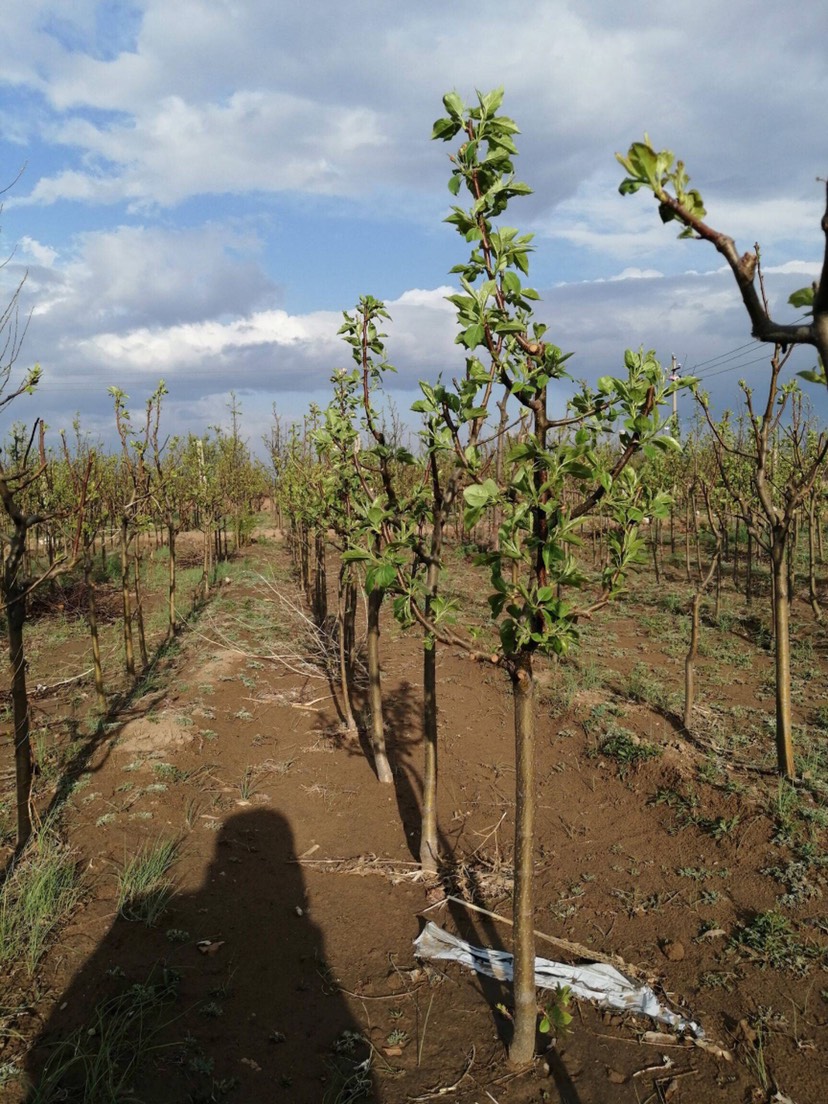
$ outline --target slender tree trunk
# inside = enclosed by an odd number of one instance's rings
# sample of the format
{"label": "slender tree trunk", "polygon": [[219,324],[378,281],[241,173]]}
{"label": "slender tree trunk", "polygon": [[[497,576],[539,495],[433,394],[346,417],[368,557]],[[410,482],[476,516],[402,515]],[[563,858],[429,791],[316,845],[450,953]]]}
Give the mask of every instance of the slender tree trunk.
{"label": "slender tree trunk", "polygon": [[777,766],[779,773],[788,778],[795,777],[795,769],[792,740],[790,646],[789,606],[788,583],[784,539],[776,538],[772,549],[773,591],[773,617],[775,641],[776,709],[776,736]]}
{"label": "slender tree trunk", "polygon": [[352,708],[349,669],[348,644],[347,611],[348,601],[346,593],[350,584],[350,570],[347,565],[341,565],[339,577],[337,612],[338,630],[338,650],[340,681],[342,696],[342,708],[345,719],[347,732],[351,736],[357,736],[358,730]]}
{"label": "slender tree trunk", "polygon": [[[437,641],[428,633],[423,639],[423,727],[424,747],[422,817],[419,858],[424,874],[436,875],[438,871],[437,791],[438,781],[438,718],[437,695]],[[439,578],[439,567],[438,563],[442,542],[442,523],[435,521],[435,528],[432,540],[432,561],[428,566],[425,612],[427,620],[431,617],[433,599],[437,593]]]}
{"label": "slender tree trunk", "polygon": [[794,599],[796,591],[796,564],[798,556],[799,534],[799,521],[798,515],[794,518],[789,538],[787,542],[787,557],[788,593],[789,601]]}
{"label": "slender tree trunk", "polygon": [[175,606],[175,589],[176,585],[175,556],[175,526],[170,524],[167,528],[167,539],[170,550],[169,573],[167,580],[168,603],[167,607],[170,638],[174,637],[178,630],[178,616]]}
{"label": "slender tree trunk", "polygon": [[203,552],[203,570],[201,584],[202,594],[202,598],[205,602],[209,599],[210,591],[211,560],[212,542],[212,534],[210,522],[209,523],[207,512],[205,511],[204,525]]}
{"label": "slender tree trunk", "polygon": [[129,530],[127,518],[123,518],[121,523],[120,540],[121,572],[122,618],[122,630],[123,634],[126,672],[129,677],[134,678],[136,673],[134,654],[133,631],[133,624],[129,580],[130,569],[129,546]]}
{"label": "slender tree trunk", "polygon": [[322,627],[327,617],[327,585],[325,536],[323,530],[317,530],[315,537],[315,573],[314,596],[314,616],[317,626]]}
{"label": "slender tree trunk", "polygon": [[748,606],[752,605],[753,595],[753,537],[749,530],[747,535],[746,566],[745,599]]}
{"label": "slender tree trunk", "polygon": [[816,584],[816,514],[812,497],[808,505],[808,562],[809,566],[808,577],[809,600],[815,618],[818,622],[822,622],[822,612],[818,598]]}
{"label": "slender tree trunk", "polygon": [[367,625],[367,644],[368,684],[371,725],[371,743],[378,780],[386,784],[393,784],[393,776],[387,756],[383,718],[379,645],[380,631],[380,613],[384,595],[383,591],[375,589],[368,596]]}
{"label": "slender tree trunk", "polygon": [[657,585],[661,583],[661,574],[659,564],[657,532],[658,534],[658,526],[653,518],[650,528],[650,540],[652,557],[656,580]]}
{"label": "slender tree trunk", "polygon": [[714,572],[718,570],[721,556],[720,548],[717,547],[705,578],[701,581],[692,599],[690,609],[690,640],[687,654],[685,660],[685,693],[683,723],[686,730],[690,731],[695,697],[696,680],[695,672],[700,636],[700,607],[703,594],[709,584]]}
{"label": "slender tree trunk", "polygon": [[135,620],[137,625],[139,646],[143,666],[147,667],[149,662],[143,614],[143,605],[141,581],[141,564],[140,553],[137,549],[133,559],[133,578],[135,601]]}
{"label": "slender tree trunk", "polygon": [[515,861],[515,875],[513,909],[514,935],[514,980],[513,984],[514,1032],[509,1051],[509,1063],[518,1068],[531,1062],[534,1054],[537,1019],[537,1003],[535,985],[534,882],[535,749],[534,706],[534,677],[531,653],[520,653],[516,658],[516,665],[512,678],[516,750]]}
{"label": "slender tree trunk", "polygon": [[300,531],[300,559],[301,581],[303,591],[307,599],[311,599],[309,561],[309,535],[307,526],[303,521]]}
{"label": "slender tree trunk", "polygon": [[94,678],[98,708],[104,713],[106,709],[106,700],[103,676],[98,630],[96,596],[95,585],[91,576],[91,562],[89,556],[85,554],[83,562],[83,570],[87,596],[87,617],[89,628],[93,662]]}
{"label": "slender tree trunk", "polygon": [[691,504],[689,500],[686,506],[685,531],[685,558],[686,580],[689,584],[691,581]]}
{"label": "slender tree trunk", "polygon": [[26,589],[16,583],[7,593],[6,617],[9,652],[14,731],[17,821],[17,842],[18,850],[24,846],[32,833],[31,806],[31,796],[33,777],[33,757],[31,748],[29,711],[26,682],[26,667],[23,629],[26,617]]}

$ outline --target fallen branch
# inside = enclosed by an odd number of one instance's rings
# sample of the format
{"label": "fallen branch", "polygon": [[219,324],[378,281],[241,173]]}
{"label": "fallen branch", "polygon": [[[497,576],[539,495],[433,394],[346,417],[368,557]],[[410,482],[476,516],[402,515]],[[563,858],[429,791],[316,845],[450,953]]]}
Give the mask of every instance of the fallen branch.
{"label": "fallen branch", "polygon": [[90,668],[80,674],[65,679],[56,683],[50,685],[36,684],[33,693],[37,696],[45,696],[75,682],[81,681],[89,676],[93,672],[93,668]]}
{"label": "fallen branch", "polygon": [[[641,980],[649,980],[648,975],[638,968],[631,965],[617,955],[608,955],[594,950],[578,943],[553,937],[536,930],[533,934],[541,940],[584,960],[602,962],[616,967],[628,974]],[[457,897],[447,896],[444,900],[422,911],[427,912],[436,907],[451,902],[458,904],[465,908],[483,915],[512,927],[513,921],[499,914],[495,913]]]}

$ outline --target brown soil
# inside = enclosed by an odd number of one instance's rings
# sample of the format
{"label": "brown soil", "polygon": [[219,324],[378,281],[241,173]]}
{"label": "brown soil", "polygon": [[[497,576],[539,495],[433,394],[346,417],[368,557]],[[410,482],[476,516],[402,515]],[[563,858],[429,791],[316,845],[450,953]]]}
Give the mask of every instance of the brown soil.
{"label": "brown soil", "polygon": [[[0,1063],[18,1062],[36,1082],[53,1041],[88,1023],[94,1007],[132,983],[177,976],[177,993],[163,1009],[161,1040],[134,1086],[140,1100],[322,1103],[347,1100],[335,1073],[370,1053],[358,1034],[371,1042],[372,1099],[384,1104],[407,1101],[508,1102],[735,1104],[773,1099],[822,1104],[828,1094],[823,1056],[828,1045],[823,869],[816,859],[806,873],[813,895],[786,909],[777,902],[785,887],[766,871],[791,861],[772,808],[779,787],[746,737],[753,709],[772,710],[765,686],[771,658],[742,641],[701,663],[700,684],[718,679],[711,698],[702,695],[696,741],[683,737],[669,701],[641,702],[642,669],[665,694],[678,686],[682,653],[666,655],[631,602],[617,608],[587,635],[578,666],[540,669],[536,925],[539,931],[623,958],[653,980],[662,996],[703,1024],[709,1048],[648,1034],[659,1025],[578,1004],[569,1033],[530,1070],[515,1074],[505,1065],[509,988],[458,967],[416,962],[411,946],[427,917],[479,946],[509,949],[509,927],[454,902],[440,901],[444,892],[508,917],[514,776],[511,703],[505,678],[443,648],[440,652],[440,829],[445,868],[441,887],[423,884],[416,865],[421,767],[419,646],[416,634],[402,635],[387,617],[383,638],[386,721],[395,786],[377,784],[365,748],[342,740],[334,686],[308,658],[304,622],[254,576],[234,579],[184,636],[177,657],[162,660],[151,689],[128,706],[98,742],[74,748],[74,788],[63,821],[88,886],[82,905],[59,933],[33,986],[15,975],[0,992]],[[116,872],[130,855],[161,838],[182,840],[174,897],[155,928],[117,916]],[[771,908],[781,911],[816,957],[775,969],[758,949],[740,951],[732,939],[743,926]],[[662,754],[627,765],[599,749],[614,724]],[[268,540],[250,550],[254,569],[266,574],[276,565],[279,591],[298,602],[278,544]],[[811,627],[816,669],[800,707],[803,716],[826,696],[820,636]],[[70,667],[56,650],[42,649],[30,677],[47,685]],[[238,610],[262,613],[284,624],[275,649]],[[72,688],[79,717],[94,699],[87,683]],[[0,1091],[0,1100],[23,1101],[26,1092],[14,1082]],[[47,709],[65,717],[66,697],[51,696]],[[538,954],[559,959],[557,949],[539,942]],[[803,786],[802,809],[818,808]],[[715,760],[706,744],[733,752]],[[456,587],[474,587],[465,568]]]}

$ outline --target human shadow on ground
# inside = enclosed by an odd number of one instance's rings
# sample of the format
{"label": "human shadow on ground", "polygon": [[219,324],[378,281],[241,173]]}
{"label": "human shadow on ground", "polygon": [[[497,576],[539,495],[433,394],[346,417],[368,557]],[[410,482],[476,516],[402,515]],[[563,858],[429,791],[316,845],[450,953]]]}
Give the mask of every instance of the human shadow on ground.
{"label": "human shadow on ground", "polygon": [[[230,1097],[251,1104],[288,1100],[293,1104],[310,1104],[338,1100],[361,1079],[369,1099],[372,1091],[368,1048],[332,977],[326,959],[324,937],[310,915],[301,870],[293,850],[293,834],[285,817],[269,809],[258,809],[229,816],[215,837],[215,851],[201,886],[192,892],[175,893],[155,928],[118,916],[97,948],[76,973],[28,1057],[29,1104],[109,1100],[218,1102]],[[101,1077],[124,1080],[119,1092],[102,1090]],[[146,894],[123,910],[137,916],[148,902]],[[86,1079],[92,1075],[99,1080],[94,1096]],[[187,840],[183,841],[181,867],[187,863]]]}

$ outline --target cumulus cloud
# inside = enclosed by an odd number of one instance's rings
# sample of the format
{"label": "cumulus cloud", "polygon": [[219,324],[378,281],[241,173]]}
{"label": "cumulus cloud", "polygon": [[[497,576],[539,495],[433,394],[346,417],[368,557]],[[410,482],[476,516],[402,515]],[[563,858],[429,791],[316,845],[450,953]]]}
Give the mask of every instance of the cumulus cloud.
{"label": "cumulus cloud", "polygon": [[[621,170],[611,156],[649,129],[655,143],[676,149],[703,192],[712,224],[733,235],[742,250],[760,241],[769,291],[780,313],[791,290],[819,275],[822,198],[821,106],[828,96],[822,8],[815,4],[791,17],[777,5],[698,0],[693,16],[705,35],[694,36],[680,15],[651,0],[622,11],[614,0],[553,1],[530,9],[516,0],[426,0],[398,9],[392,21],[380,0],[355,0],[350,4],[142,0],[113,7],[94,0],[8,0],[0,103],[7,153],[18,164],[21,146],[30,146],[29,170],[7,202],[6,220],[17,220],[20,247],[0,279],[10,289],[28,265],[24,306],[34,312],[27,345],[45,365],[42,409],[56,422],[82,400],[88,417],[107,422],[107,384],[142,390],[167,375],[176,419],[219,417],[223,392],[234,386],[248,393],[257,418],[275,395],[299,413],[311,395],[324,396],[331,370],[349,359],[337,336],[336,285],[368,274],[375,293],[389,297],[388,354],[399,370],[393,385],[404,396],[422,375],[456,374],[463,361],[443,275],[456,260],[432,262],[446,242],[438,223],[446,209],[447,148],[427,141],[442,91],[507,86],[506,109],[522,127],[518,173],[536,192],[514,212],[514,223],[537,232],[533,282],[548,288],[538,314],[550,320],[552,340],[577,351],[572,370],[590,377],[618,365],[625,346],[643,344],[702,363],[747,341],[747,323],[731,278],[707,244],[675,240],[676,227],[661,225],[651,196],[619,197]],[[278,219],[296,232],[267,236]],[[749,18],[751,50],[737,49]],[[314,227],[313,212],[325,210],[324,229]],[[367,261],[357,253],[383,238]]]}

